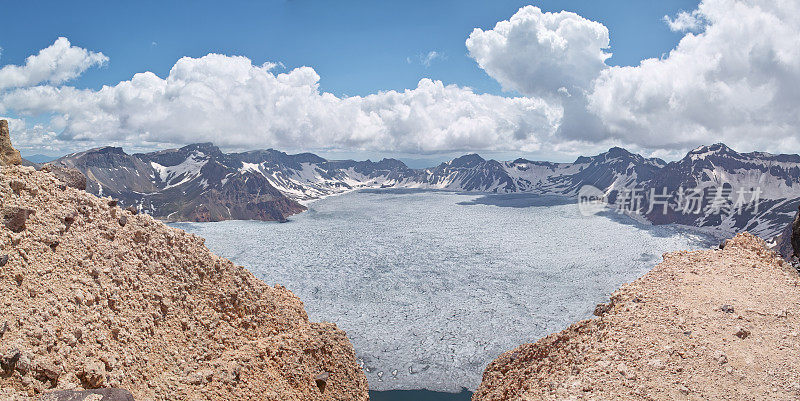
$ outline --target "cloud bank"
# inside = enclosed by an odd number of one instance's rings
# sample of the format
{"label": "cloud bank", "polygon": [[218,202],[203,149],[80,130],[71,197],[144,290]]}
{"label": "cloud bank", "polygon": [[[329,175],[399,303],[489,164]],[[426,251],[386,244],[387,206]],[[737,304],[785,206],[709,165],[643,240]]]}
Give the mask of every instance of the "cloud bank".
{"label": "cloud bank", "polygon": [[182,58],[173,67],[166,78],[161,78],[150,72],[135,74],[131,80],[93,90],[82,90],[67,86],[42,85],[15,89],[3,95],[0,112],[13,111],[22,115],[53,114],[50,124],[60,141],[85,144],[120,143],[161,143],[178,144],[202,141],[213,141],[223,146],[322,149],[355,149],[425,153],[454,150],[515,148],[535,149],[541,146],[536,134],[548,133],[560,118],[560,109],[551,107],[539,99],[524,97],[511,98],[475,93],[469,89],[423,78],[413,90],[381,92],[367,96],[341,97],[319,91],[319,76],[311,67],[300,67],[285,73],[272,73],[275,64],[253,65],[248,58],[210,54],[200,58]]}
{"label": "cloud bank", "polygon": [[100,90],[78,89],[66,84],[89,68],[109,62],[103,54],[73,46],[63,37],[19,66],[10,65],[0,68],[0,114],[13,116],[23,147],[50,146],[81,148],[107,144],[179,144],[210,140],[224,146],[246,148],[322,149],[420,153],[464,151],[508,151],[523,152],[579,146],[583,148],[613,143],[638,149],[665,152],[684,150],[699,144],[722,141],[741,149],[800,152],[800,9],[796,0],[703,0],[696,9],[664,17],[664,28],[685,34],[673,51],[659,59],[645,59],[637,66],[609,66],[611,38],[605,25],[566,11],[549,13],[529,5],[489,30],[475,29],[466,40],[466,48],[479,67],[509,92],[509,97],[477,93],[468,88],[423,78],[415,88],[342,98],[319,90],[320,77],[311,66],[276,74],[273,63],[258,65],[244,57],[213,54],[178,60],[165,78],[147,71]]}
{"label": "cloud bank", "polygon": [[[699,34],[688,33],[666,58],[645,60],[637,67],[613,67],[604,70],[596,80],[589,98],[589,109],[601,118],[612,134],[623,141],[656,147],[680,148],[695,144],[722,141],[739,148],[800,152],[800,24],[800,2],[792,0],[761,1],[749,0],[705,0],[691,16],[706,23]],[[688,28],[692,24],[681,23],[671,28]]]}

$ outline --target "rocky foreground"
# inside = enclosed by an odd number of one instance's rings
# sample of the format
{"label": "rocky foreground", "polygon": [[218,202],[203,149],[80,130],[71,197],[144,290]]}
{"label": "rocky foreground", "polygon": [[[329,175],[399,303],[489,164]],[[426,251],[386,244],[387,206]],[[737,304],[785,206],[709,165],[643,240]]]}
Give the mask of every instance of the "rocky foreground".
{"label": "rocky foreground", "polygon": [[600,304],[595,312],[599,317],[579,322],[562,331],[503,354],[487,367],[481,385],[473,397],[473,401],[526,400],[794,400],[800,398],[800,282],[797,271],[766,247],[762,240],[745,233],[728,241],[722,250],[665,253],[663,262],[641,278],[613,293],[609,304]]}
{"label": "rocky foreground", "polygon": [[99,198],[65,184],[52,174],[25,166],[0,166],[0,397],[3,401],[37,399],[56,389],[89,389],[115,387],[127,390],[138,400],[368,400],[366,378],[357,363],[352,345],[335,324],[310,322],[301,301],[283,286],[269,286],[241,267],[210,253],[199,237],[166,226],[151,217],[120,208],[114,201]]}

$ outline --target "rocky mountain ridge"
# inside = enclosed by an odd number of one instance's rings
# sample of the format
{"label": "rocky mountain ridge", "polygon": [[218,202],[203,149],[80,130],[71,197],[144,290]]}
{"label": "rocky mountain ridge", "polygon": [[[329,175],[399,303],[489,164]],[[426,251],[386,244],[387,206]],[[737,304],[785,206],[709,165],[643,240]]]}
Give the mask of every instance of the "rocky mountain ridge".
{"label": "rocky mountain ridge", "polygon": [[162,219],[205,221],[228,219],[281,220],[304,209],[301,202],[362,188],[412,188],[490,193],[532,193],[578,197],[583,186],[597,187],[604,201],[612,208],[657,224],[674,223],[703,228],[723,238],[745,229],[765,238],[773,238],[790,222],[800,200],[800,155],[775,155],[761,152],[739,153],[722,144],[698,147],[679,160],[668,163],[658,158],[646,158],[617,147],[595,156],[577,158],[572,164],[520,159],[509,161],[487,160],[476,154],[469,154],[431,168],[413,170],[397,159],[384,159],[379,161],[327,160],[311,153],[289,154],[272,149],[226,154],[209,142],[156,152],[128,155],[119,148],[99,148],[62,157],[52,163],[81,170],[88,178],[88,191],[111,196]]}
{"label": "rocky mountain ridge", "polygon": [[60,158],[48,164],[77,169],[87,177],[87,191],[100,196],[111,196],[125,204],[162,219],[176,221],[215,221],[233,219],[250,219],[274,221],[284,221],[288,216],[304,211],[305,207],[276,189],[263,175],[239,169],[236,161],[211,144],[192,144],[186,147],[144,154],[127,154],[119,147],[103,147],[73,154]]}
{"label": "rocky mountain ridge", "polygon": [[[69,185],[47,170],[18,165],[19,160],[0,160],[0,335],[0,399],[11,401],[46,400],[242,400],[305,401],[309,400],[368,401],[367,382],[346,334],[331,323],[311,322],[300,299],[280,285],[268,285],[247,270],[209,252],[202,238],[167,226],[147,215],[121,208],[115,200],[102,199]],[[0,141],[0,153],[9,154],[10,142]],[[125,160],[116,149],[102,156]],[[123,165],[121,173],[130,174]]]}
{"label": "rocky mountain ridge", "polygon": [[796,351],[800,345],[800,304],[797,297],[800,279],[796,270],[783,260],[760,239],[744,232],[727,241],[721,249],[673,252],[664,255],[664,261],[640,278],[613,293],[609,302],[597,306],[594,318],[578,322],[561,331],[504,353],[487,366],[481,384],[472,397],[472,401],[577,400],[794,400],[800,398],[800,385],[796,373],[800,358]]}

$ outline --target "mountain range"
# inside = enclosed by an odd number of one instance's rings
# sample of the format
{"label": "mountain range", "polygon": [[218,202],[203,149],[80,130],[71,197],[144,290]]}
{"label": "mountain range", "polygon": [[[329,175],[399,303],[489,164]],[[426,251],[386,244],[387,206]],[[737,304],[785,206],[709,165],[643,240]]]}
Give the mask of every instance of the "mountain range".
{"label": "mountain range", "polygon": [[231,219],[285,220],[291,215],[303,211],[307,201],[362,188],[414,188],[482,193],[527,193],[578,197],[585,185],[595,186],[607,204],[637,218],[656,224],[674,223],[703,228],[722,237],[745,229],[766,239],[778,235],[791,220],[800,200],[800,155],[786,154],[775,155],[761,152],[739,153],[722,144],[698,147],[679,160],[671,162],[642,156],[617,147],[595,156],[581,156],[571,163],[558,163],[520,159],[509,161],[487,160],[476,154],[468,154],[431,168],[411,169],[397,159],[383,159],[379,161],[328,160],[310,153],[290,154],[271,149],[226,154],[210,142],[148,153],[127,154],[119,147],[103,147],[68,155],[51,162],[59,166],[78,169],[87,176],[87,191],[100,195],[110,196],[153,216],[167,220],[212,221]]}

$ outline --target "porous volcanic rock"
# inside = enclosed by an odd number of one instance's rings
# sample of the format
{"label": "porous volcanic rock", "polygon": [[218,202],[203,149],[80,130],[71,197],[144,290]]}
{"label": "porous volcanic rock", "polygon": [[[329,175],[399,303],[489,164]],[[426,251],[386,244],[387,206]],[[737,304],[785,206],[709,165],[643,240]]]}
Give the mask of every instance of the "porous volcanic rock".
{"label": "porous volcanic rock", "polygon": [[797,374],[800,358],[800,279],[796,271],[766,246],[765,242],[745,232],[729,240],[723,250],[686,251],[664,254],[664,261],[641,278],[615,291],[600,317],[579,322],[562,331],[504,353],[488,366],[472,401],[531,400],[793,400],[800,398],[800,380]]}
{"label": "porous volcanic rock", "polygon": [[81,190],[86,190],[87,186],[87,180],[85,175],[80,171],[74,168],[67,167],[51,163],[46,163],[40,168],[43,170],[51,173],[66,185]]}
{"label": "porous volcanic rock", "polygon": [[[137,400],[367,400],[367,382],[345,333],[331,323],[311,323],[300,300],[283,286],[269,286],[246,270],[210,253],[199,237],[165,225],[144,214],[135,215],[112,202],[64,185],[50,173],[23,166],[0,166],[0,196],[3,210],[30,210],[24,225],[0,226],[0,253],[9,258],[0,271],[0,399],[37,399],[47,391],[112,387],[129,390]],[[322,373],[327,373],[324,387],[317,384]]]}

